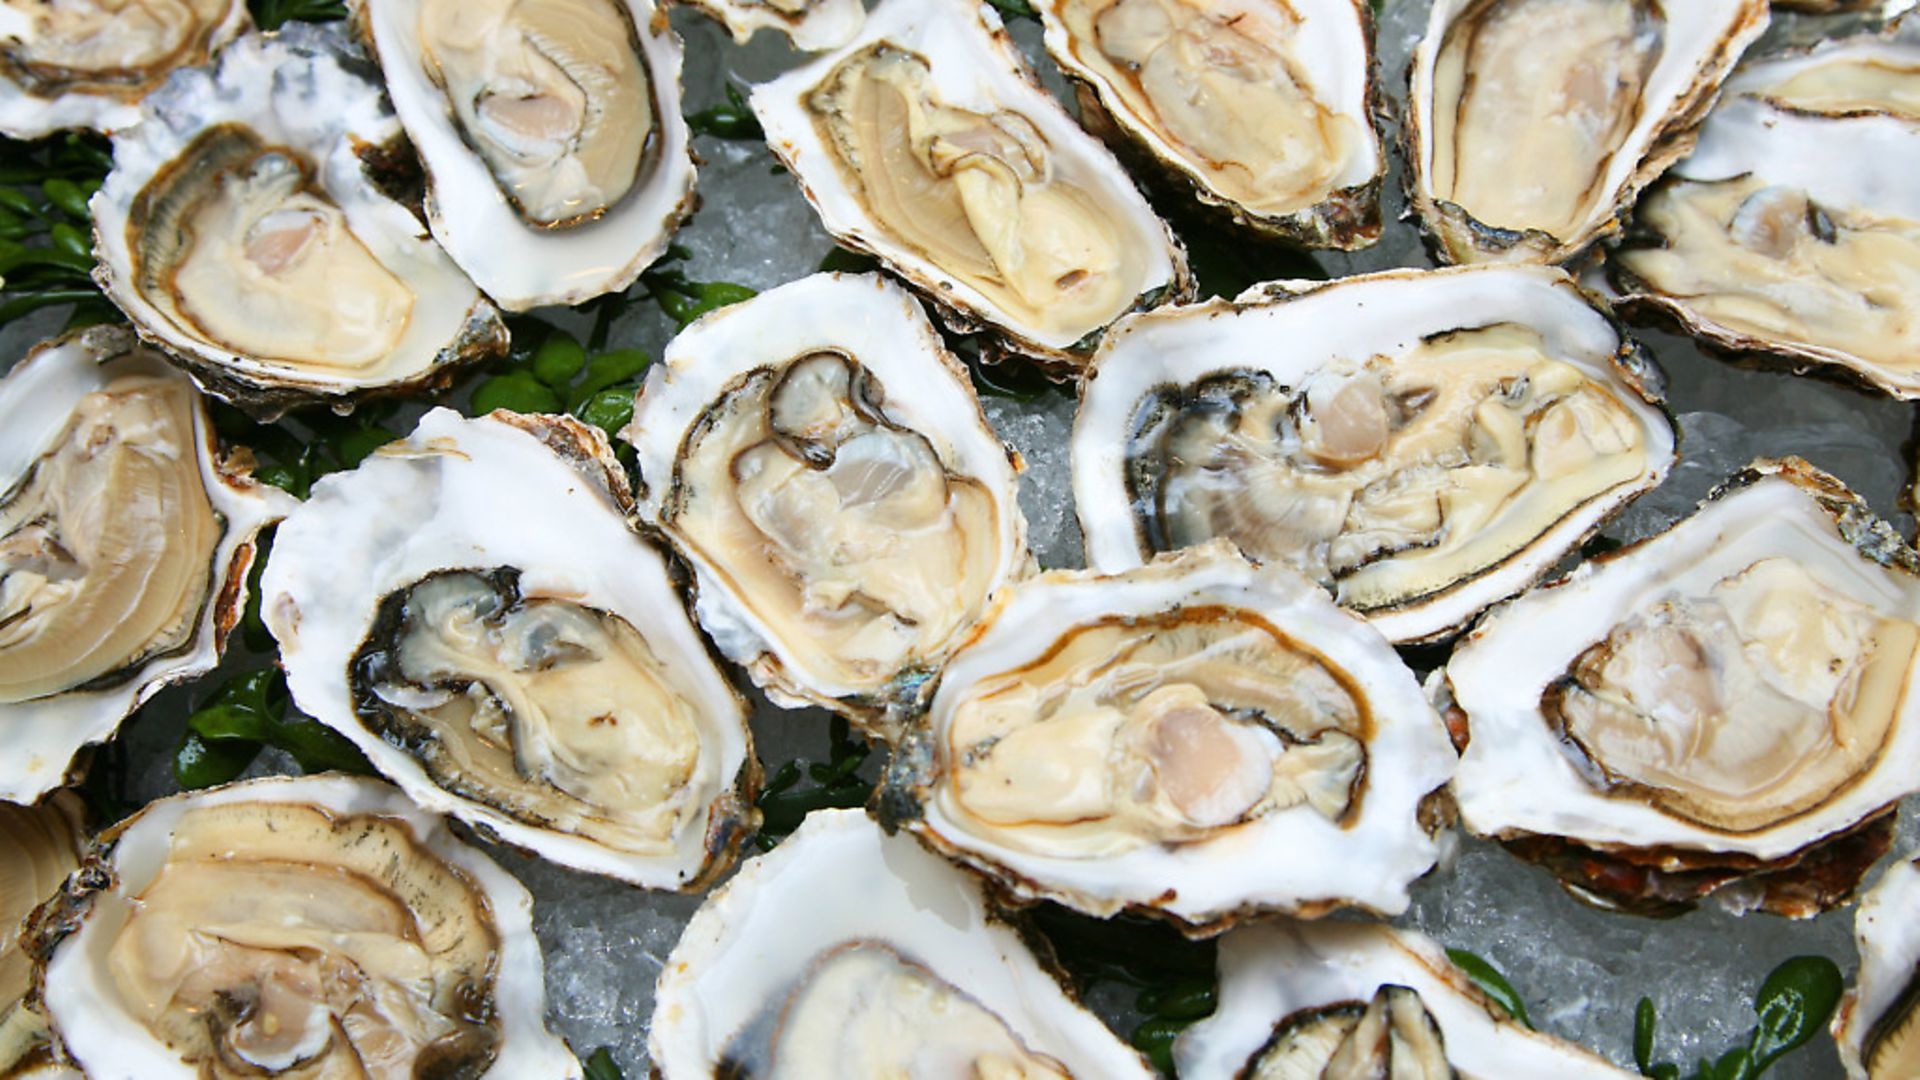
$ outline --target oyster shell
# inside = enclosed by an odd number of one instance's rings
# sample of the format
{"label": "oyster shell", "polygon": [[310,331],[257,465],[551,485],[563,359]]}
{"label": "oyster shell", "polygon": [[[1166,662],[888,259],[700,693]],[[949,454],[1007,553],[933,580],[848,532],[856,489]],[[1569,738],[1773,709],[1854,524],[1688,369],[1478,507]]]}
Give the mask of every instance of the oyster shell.
{"label": "oyster shell", "polygon": [[210,671],[243,609],[257,531],[292,506],[292,498],[250,480],[246,464],[222,457],[202,399],[189,381],[120,327],[96,327],[41,345],[0,380],[0,741],[0,799],[30,802],[64,782],[81,747],[109,738],[123,719],[165,686]]}
{"label": "oyster shell", "polygon": [[1721,891],[1726,905],[1807,917],[1844,901],[1888,844],[1894,803],[1920,788],[1920,778],[1903,765],[1920,750],[1920,697],[1909,692],[1920,654],[1920,560],[1836,480],[1797,459],[1755,462],[1688,519],[1655,538],[1586,565],[1492,614],[1454,651],[1444,677],[1469,739],[1453,787],[1465,827],[1545,862],[1576,893],[1603,904],[1657,913]]}
{"label": "oyster shell", "polygon": [[938,304],[956,327],[991,326],[1014,350],[1057,365],[1078,364],[1103,329],[1126,311],[1186,295],[1190,288],[1184,254],[1119,165],[1036,84],[990,8],[960,0],[888,0],[872,13],[859,36],[829,55],[755,88],[751,101],[775,153],[797,178],[829,231],[846,246],[872,253]]}
{"label": "oyster shell", "polygon": [[43,1002],[66,1051],[96,1080],[196,1080],[233,1077],[347,1075],[368,1067],[388,1075],[456,1075],[497,1080],[582,1077],[582,1070],[563,1042],[544,1029],[546,1005],[540,947],[532,932],[530,896],[509,874],[447,831],[444,820],[415,809],[399,791],[376,781],[334,776],[256,781],[158,801],[104,834],[71,889],[41,914],[45,962],[36,974]]}
{"label": "oyster shell", "polygon": [[549,304],[572,304],[626,288],[665,250],[669,237],[693,207],[694,166],[680,99],[681,44],[651,0],[353,0],[353,23],[383,69],[395,109],[428,173],[425,213],[435,239],[487,295],[511,312]]}
{"label": "oyster shell", "polygon": [[325,477],[281,526],[262,580],[262,613],[281,646],[290,691],[300,708],[344,734],[421,806],[445,812],[562,864],[653,887],[696,889],[728,866],[740,841],[758,820],[751,803],[758,776],[742,702],[707,654],[658,553],[628,527],[624,475],[600,433],[568,418],[498,413],[473,421],[436,409],[403,441],[382,449],[353,471]]}
{"label": "oyster shell", "polygon": [[128,3],[111,0],[64,0],[58,3],[0,3],[0,133],[12,139],[37,139],[60,129],[85,128],[109,132],[129,127],[140,119],[139,102],[178,69],[205,64],[214,53],[252,26],[245,0],[182,0],[166,3]]}
{"label": "oyster shell", "polygon": [[859,32],[867,14],[862,0],[685,0],[701,11],[724,24],[737,44],[744,44],[759,28],[772,28],[787,36],[796,48],[807,51],[838,49]]}
{"label": "oyster shell", "polygon": [[1449,262],[1514,261],[1557,263],[1572,259],[1597,239],[1614,234],[1639,191],[1686,153],[1698,123],[1740,54],[1768,26],[1767,0],[1435,0],[1425,36],[1414,51],[1407,123],[1410,198],[1440,257]]}
{"label": "oyster shell", "polygon": [[842,712],[878,734],[891,730],[890,712],[915,705],[930,675],[961,642],[996,588],[1033,570],[1016,495],[1017,463],[986,422],[967,375],[906,291],[876,275],[820,274],[774,289],[705,317],[675,338],[648,376],[622,438],[634,446],[641,478],[639,517],[660,529],[695,571],[697,617],[721,650],[782,704],[818,703]]}
{"label": "oyster shell", "polygon": [[84,829],[84,808],[76,795],[63,789],[36,806],[0,802],[0,1077],[17,1080],[78,1080],[78,1075],[55,1064],[43,1015],[24,1000],[31,987],[31,963],[21,938],[28,915],[51,896],[79,865]]}
{"label": "oyster shell", "polygon": [[1045,23],[1048,52],[1079,83],[1082,120],[1094,129],[1113,128],[1140,146],[1148,157],[1185,181],[1201,201],[1223,207],[1242,225],[1305,245],[1350,250],[1370,245],[1379,237],[1379,188],[1388,160],[1371,118],[1376,102],[1370,9],[1358,0],[1041,0],[1035,6]]}
{"label": "oyster shell", "polygon": [[1563,273],[1541,267],[1485,268],[1439,271],[1392,271],[1321,284],[1263,287],[1240,298],[1148,313],[1123,322],[1103,344],[1087,377],[1073,435],[1074,496],[1091,566],[1110,573],[1138,565],[1153,553],[1225,536],[1254,558],[1300,568],[1395,642],[1434,640],[1457,633],[1477,612],[1537,580],[1628,500],[1660,483],[1674,459],[1674,429],[1657,404],[1657,371]]}
{"label": "oyster shell", "polygon": [[1713,346],[1772,353],[1798,371],[1812,364],[1832,366],[1901,399],[1920,399],[1920,302],[1913,299],[1920,276],[1920,200],[1909,181],[1920,164],[1920,46],[1869,35],[1826,43],[1810,52],[1743,65],[1703,128],[1697,149],[1643,199],[1635,215],[1635,236],[1609,261],[1616,282],[1631,304],[1668,316]]}
{"label": "oyster shell", "polygon": [[1341,1080],[1388,1076],[1418,1080],[1449,1080],[1453,1077],[1550,1077],[1556,1080],[1623,1080],[1632,1076],[1581,1047],[1535,1031],[1513,1020],[1447,960],[1439,946],[1423,935],[1382,926],[1320,921],[1312,924],[1262,924],[1237,930],[1221,942],[1219,1006],[1212,1015],[1189,1028],[1174,1042],[1177,1071],[1182,1080],[1223,1080],[1242,1077]]}
{"label": "oyster shell", "polygon": [[506,332],[495,310],[437,246],[422,236],[417,218],[378,188],[371,172],[395,153],[403,133],[358,55],[339,32],[292,23],[273,35],[250,35],[227,47],[212,67],[182,73],[142,105],[144,121],[114,139],[114,168],[92,202],[100,284],[146,338],[166,348],[209,391],[269,418],[291,405],[444,382],[454,364],[505,351]]}
{"label": "oyster shell", "polygon": [[1895,861],[1862,899],[1855,920],[1855,936],[1861,961],[1855,987],[1848,992],[1831,1024],[1843,1066],[1851,1080],[1895,1080],[1920,1073],[1920,1023],[1920,933],[1916,932],[1914,914],[1920,907],[1920,865],[1905,859]]}
{"label": "oyster shell", "polygon": [[905,837],[888,837],[858,810],[816,810],[774,851],[749,861],[695,913],[662,970],[655,997],[648,1053],[663,1080],[726,1075],[772,1076],[907,1075],[909,1061],[923,1064],[931,1076],[1147,1078],[1153,1075],[1142,1059],[1067,995],[1058,977],[990,907],[977,882]]}
{"label": "oyster shell", "polygon": [[928,712],[890,767],[883,807],[934,848],[991,876],[1011,897],[1048,898],[1102,918],[1126,909],[1171,917],[1191,934],[1215,933],[1251,914],[1275,911],[1309,918],[1346,906],[1391,915],[1406,909],[1408,884],[1431,868],[1437,856],[1429,798],[1447,783],[1454,758],[1445,731],[1404,664],[1376,631],[1334,605],[1313,583],[1282,567],[1255,568],[1220,540],[1109,578],[1089,572],[1051,572],[1003,592],[967,644],[950,659]]}

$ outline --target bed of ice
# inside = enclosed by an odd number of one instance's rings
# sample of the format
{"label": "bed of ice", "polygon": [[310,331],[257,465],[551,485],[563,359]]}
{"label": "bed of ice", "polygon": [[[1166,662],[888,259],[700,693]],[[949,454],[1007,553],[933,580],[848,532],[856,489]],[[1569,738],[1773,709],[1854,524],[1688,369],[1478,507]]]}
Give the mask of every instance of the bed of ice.
{"label": "bed of ice", "polygon": [[[1704,910],[1665,922],[1601,913],[1568,899],[1546,874],[1487,844],[1468,840],[1416,890],[1415,903],[1399,922],[1486,957],[1509,975],[1541,1027],[1589,1046],[1631,1069],[1632,1007],[1643,994],[1660,1004],[1662,1057],[1687,1063],[1743,1042],[1751,1022],[1750,997],[1767,971],[1787,956],[1815,952],[1832,958],[1852,975],[1851,908],[1806,923]],[[1825,381],[1736,368],[1667,333],[1634,331],[1669,374],[1670,402],[1684,432],[1681,463],[1666,486],[1640,500],[1607,531],[1621,540],[1647,535],[1685,513],[1719,481],[1756,454],[1798,454],[1841,477],[1908,536],[1914,529],[1900,499],[1911,474],[1914,408]],[[643,1076],[653,980],[699,898],[651,893],[564,871],[508,850],[495,853],[531,889],[547,961],[553,1022],[583,1054],[607,1045],[630,1079]],[[690,251],[689,276],[766,288],[810,273],[833,246],[793,184],[757,142],[698,139],[702,209],[678,238]],[[1080,537],[1072,511],[1065,450],[1074,404],[1066,394],[1046,394],[1033,402],[988,398],[987,413],[998,430],[1028,461],[1021,497],[1039,560],[1049,568],[1081,565]],[[784,45],[765,33],[743,49],[701,17],[678,10],[672,21],[687,40],[686,96],[690,111],[722,101],[725,83],[763,80],[795,62]],[[168,762],[196,690],[166,693],[134,720],[125,736],[135,795],[149,799],[172,791]],[[816,710],[785,712],[762,704],[753,723],[763,762],[825,756],[827,716]],[[1389,225],[1381,244],[1363,253],[1314,257],[1328,276],[1429,262],[1412,226],[1392,219],[1400,204],[1397,175],[1389,184]],[[1391,90],[1426,19],[1427,0],[1387,0],[1378,23],[1380,62]],[[612,343],[659,350],[671,326],[652,305],[636,304],[616,324]],[[1800,1080],[1841,1075],[1830,1040],[1822,1038],[1776,1067],[1775,1075]],[[1052,89],[1065,85],[1039,48],[1037,26],[1016,22],[1013,32]],[[55,312],[5,333],[0,355],[17,356],[35,334],[58,328]],[[1092,1000],[1125,1033],[1130,995],[1103,992]],[[1298,274],[1299,257],[1274,254],[1275,276]],[[1916,829],[1905,820],[1895,851],[1912,850]],[[1786,32],[1801,37],[1820,26],[1802,19]],[[272,771],[278,763],[269,755],[255,770]]]}

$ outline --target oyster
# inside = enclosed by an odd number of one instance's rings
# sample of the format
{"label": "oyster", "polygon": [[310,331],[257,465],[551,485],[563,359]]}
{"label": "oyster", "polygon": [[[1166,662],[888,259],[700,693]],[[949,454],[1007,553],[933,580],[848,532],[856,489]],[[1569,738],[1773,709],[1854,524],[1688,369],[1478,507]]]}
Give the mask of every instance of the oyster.
{"label": "oyster", "polygon": [[686,0],[725,25],[737,43],[744,44],[760,27],[772,28],[786,35],[796,48],[808,51],[835,50],[859,33],[867,15],[862,0]]}
{"label": "oyster", "polygon": [[1285,563],[1313,577],[1395,642],[1434,640],[1458,632],[1479,610],[1528,586],[1634,496],[1659,484],[1674,460],[1674,429],[1657,404],[1657,371],[1561,272],[1540,267],[1389,272],[1318,285],[1264,287],[1239,298],[1149,313],[1123,322],[1102,346],[1087,378],[1073,436],[1074,491],[1091,566],[1111,573],[1138,565],[1152,554],[1225,536],[1257,560]]}
{"label": "oyster", "polygon": [[139,101],[162,84],[173,71],[206,63],[220,48],[252,26],[244,0],[180,0],[128,3],[124,0],[68,0],[37,2],[0,3],[0,135],[15,139],[35,139],[68,127],[115,132],[140,120]]}
{"label": "oyster", "polygon": [[183,73],[143,104],[144,121],[114,139],[114,169],[92,201],[100,284],[147,338],[166,348],[211,392],[269,417],[291,405],[444,381],[452,364],[504,351],[507,333],[493,308],[435,244],[424,238],[414,214],[382,192],[370,172],[397,151],[402,132],[355,52],[339,33],[293,23],[274,35],[248,35],[222,52],[215,66]]}
{"label": "oyster", "polygon": [[860,36],[837,51],[754,89],[751,100],[773,150],[798,179],[829,231],[845,245],[876,255],[942,307],[956,327],[988,324],[1018,351],[1057,365],[1077,365],[1105,327],[1128,310],[1184,295],[1190,290],[1184,254],[1118,164],[1036,85],[989,7],[955,0],[888,0],[871,14]]}
{"label": "oyster", "polygon": [[1353,249],[1370,245],[1380,236],[1379,189],[1388,161],[1371,117],[1376,103],[1370,9],[1358,0],[1039,0],[1049,52],[1079,83],[1082,122],[1128,136],[1153,160],[1183,179],[1203,202],[1224,207],[1240,224],[1309,246]]}
{"label": "oyster", "polygon": [[96,1080],[158,1080],[277,1076],[457,1076],[503,1080],[580,1077],[583,1072],[563,1042],[544,1029],[546,1006],[540,948],[531,927],[531,899],[517,881],[384,783],[337,776],[256,781],[159,801],[105,833],[70,890],[42,914],[44,966],[36,973],[47,1013],[66,1050]]}
{"label": "oyster", "polygon": [[222,458],[203,401],[190,382],[121,328],[97,327],[39,346],[0,380],[0,743],[0,799],[29,802],[64,782],[81,747],[109,738],[123,719],[165,686],[210,671],[244,607],[256,532],[293,505],[289,496],[251,481],[244,463]]}
{"label": "oyster", "polygon": [[1655,539],[1582,566],[1562,581],[1523,597],[1485,620],[1448,660],[1444,680],[1469,738],[1453,788],[1465,826],[1546,864],[1575,892],[1598,903],[1651,912],[1666,911],[1723,890],[1726,905],[1807,917],[1845,901],[1889,841],[1894,803],[1920,786],[1908,763],[1920,749],[1920,697],[1909,692],[1920,654],[1920,559],[1842,485],[1799,459],[1755,462],[1690,518]]}
{"label": "oyster", "polygon": [[290,691],[300,708],[344,734],[421,806],[448,813],[562,864],[653,887],[696,888],[727,867],[740,841],[757,821],[751,802],[758,775],[742,703],[711,659],[687,616],[661,557],[628,527],[625,476],[600,433],[568,418],[498,413],[474,421],[437,409],[422,419],[411,436],[376,453],[356,470],[325,477],[282,525],[261,582],[263,616],[281,646]]}
{"label": "oyster", "polygon": [[78,1080],[78,1075],[55,1064],[43,1015],[24,1000],[31,987],[31,963],[20,937],[28,914],[53,895],[79,865],[83,840],[84,807],[71,791],[59,791],[39,805],[26,806],[0,802],[0,1077],[16,1080]]}
{"label": "oyster", "polygon": [[667,1080],[721,1075],[787,1077],[925,1075],[1063,1080],[1067,1077],[1146,1078],[1153,1075],[1142,1059],[1064,992],[1062,982],[990,906],[976,881],[905,837],[888,837],[858,810],[816,810],[775,851],[749,861],[695,913],[660,973],[649,1037],[649,1053],[657,1074]]}
{"label": "oyster", "polygon": [[1767,0],[1435,0],[1425,36],[1414,51],[1407,123],[1410,198],[1440,257],[1450,262],[1513,261],[1556,263],[1570,260],[1596,240],[1619,232],[1619,221],[1640,190],[1687,152],[1697,123],[1741,53],[1768,26]]}
{"label": "oyster", "polygon": [[1390,1076],[1398,1080],[1451,1080],[1455,1077],[1533,1077],[1560,1080],[1624,1080],[1631,1075],[1577,1045],[1535,1031],[1511,1018],[1447,960],[1439,946],[1421,934],[1374,925],[1324,922],[1288,925],[1268,923],[1237,930],[1221,943],[1219,1006],[1213,1014],[1185,1031],[1175,1042],[1174,1055],[1181,1080],[1362,1080]]}
{"label": "oyster", "polygon": [[1214,933],[1255,912],[1277,911],[1310,918],[1346,905],[1388,915],[1405,910],[1408,884],[1431,868],[1437,856],[1431,796],[1447,783],[1454,758],[1446,733],[1409,670],[1377,632],[1333,605],[1313,583],[1282,567],[1255,568],[1221,540],[1120,575],[1053,572],[1006,590],[945,670],[928,712],[889,769],[884,807],[935,849],[990,875],[1010,896],[1050,899],[1102,918],[1129,909],[1172,917],[1192,934]]}
{"label": "oyster", "polygon": [[1631,303],[1667,315],[1714,346],[1772,353],[1799,371],[1810,364],[1834,366],[1902,399],[1920,398],[1920,300],[1920,201],[1910,181],[1920,161],[1920,46],[1868,36],[1827,43],[1803,54],[1744,65],[1703,127],[1697,150],[1644,198],[1636,214],[1636,235],[1610,262],[1616,282]]}
{"label": "oyster", "polygon": [[680,99],[681,45],[651,0],[353,0],[354,24],[383,67],[393,104],[429,175],[425,211],[434,236],[472,280],[500,305],[515,312],[546,304],[572,304],[626,288],[665,250],[669,236],[692,209],[694,167]]}
{"label": "oyster", "polygon": [[988,425],[966,375],[908,293],[879,276],[821,274],[777,288],[710,315],[680,334],[649,373],[623,437],[635,447],[642,485],[638,514],[663,532],[695,570],[697,617],[721,649],[782,704],[823,703],[884,734],[889,710],[914,705],[928,677],[961,642],[995,589],[1033,569],[1016,495],[1016,462]]}
{"label": "oyster", "polygon": [[1851,1080],[1898,1080],[1920,1074],[1920,936],[1914,929],[1914,913],[1920,909],[1920,864],[1904,859],[1894,862],[1862,900],[1856,915],[1855,934],[1861,961],[1855,988],[1848,992],[1834,1018],[1832,1028],[1842,1062]]}

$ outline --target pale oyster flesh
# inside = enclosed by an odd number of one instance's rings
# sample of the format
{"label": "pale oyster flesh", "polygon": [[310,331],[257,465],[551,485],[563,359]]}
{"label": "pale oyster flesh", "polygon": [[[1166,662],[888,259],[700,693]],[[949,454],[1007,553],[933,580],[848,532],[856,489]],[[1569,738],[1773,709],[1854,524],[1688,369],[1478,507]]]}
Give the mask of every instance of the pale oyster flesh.
{"label": "pale oyster flesh", "polygon": [[1417,991],[1404,986],[1384,985],[1365,1003],[1353,1002],[1306,1011],[1286,1018],[1243,1074],[1247,1080],[1446,1080],[1457,1075],[1447,1061],[1443,1035]]}
{"label": "pale oyster flesh", "polygon": [[1501,563],[1570,513],[1645,474],[1653,455],[1642,422],[1614,391],[1551,353],[1538,332],[1515,323],[1429,336],[1402,357],[1331,365],[1291,389],[1258,372],[1220,374],[1143,403],[1128,444],[1128,488],[1145,540],[1152,550],[1171,550],[1224,535],[1254,558],[1293,565],[1334,589],[1342,605],[1364,612],[1403,604]]}
{"label": "pale oyster flesh", "polygon": [[759,368],[737,379],[692,428],[675,471],[675,496],[663,517],[741,595],[753,597],[756,610],[807,668],[860,692],[877,692],[907,667],[936,662],[975,614],[1001,571],[1002,497],[976,478],[950,472],[927,437],[890,419],[879,377],[845,354],[823,350],[775,367]]}
{"label": "pale oyster flesh", "polygon": [[495,950],[488,900],[466,876],[422,848],[403,824],[374,815],[337,816],[312,805],[243,802],[188,810],[175,825],[160,870],[148,882],[105,953],[111,984],[133,1016],[205,1076],[222,1078],[268,1074],[407,1076],[437,1069],[478,1075],[489,1066],[498,1034],[491,1019]]}
{"label": "pale oyster flesh", "polygon": [[1666,45],[1664,14],[1660,0],[1481,0],[1458,15],[1440,46],[1434,81],[1431,188],[1436,197],[1454,203],[1481,222],[1504,229],[1539,231],[1558,238],[1573,238],[1612,194],[1605,186],[1610,164],[1639,120],[1644,90]]}
{"label": "pale oyster flesh", "polygon": [[479,154],[501,190],[530,225],[560,228],[598,217],[645,180],[659,143],[654,136],[658,110],[651,79],[626,7],[612,0],[425,0],[419,6],[417,33],[426,72],[445,95],[464,138]]}
{"label": "pale oyster flesh", "polygon": [[356,710],[364,723],[390,741],[410,747],[435,784],[535,826],[573,833],[621,850],[663,855],[672,852],[675,838],[702,809],[696,775],[700,765],[699,693],[621,617],[562,598],[523,596],[516,570],[440,572],[386,598],[369,639],[351,662]]}
{"label": "pale oyster flesh", "polygon": [[208,599],[216,552],[225,528],[203,484],[195,423],[198,396],[181,378],[128,373],[79,399],[61,437],[0,504],[0,704],[17,703],[112,680],[141,666],[147,659],[179,650],[193,637]]}
{"label": "pale oyster flesh", "polygon": [[1284,5],[1270,5],[1272,18],[1252,16],[1234,5],[1197,0],[1067,0],[1054,6],[1073,43],[1073,58],[1101,76],[1134,113],[1167,138],[1213,193],[1257,215],[1281,215],[1320,204],[1340,188],[1370,179],[1372,170],[1349,176],[1350,159],[1366,152],[1372,137],[1361,118],[1341,113],[1326,100],[1327,88],[1316,85],[1298,54],[1300,18]]}
{"label": "pale oyster flesh", "polygon": [[31,959],[21,939],[24,921],[35,908],[52,896],[79,864],[81,803],[71,792],[61,792],[35,807],[0,802],[0,1076],[14,1076],[17,1070],[42,1063],[48,1058],[45,1018],[23,1002],[31,987]]}
{"label": "pale oyster flesh", "polygon": [[1715,582],[1699,595],[1677,595],[1624,621],[1575,660],[1566,679],[1549,689],[1541,707],[1611,788],[1636,790],[1653,805],[1710,827],[1739,832],[1773,823],[1827,801],[1883,751],[1920,639],[1920,627],[1905,619],[1891,618],[1823,584],[1795,562],[1766,558]]}
{"label": "pale oyster flesh", "polygon": [[1350,675],[1251,612],[1204,606],[1155,617],[1119,617],[1076,628],[1030,664],[972,683],[952,708],[943,746],[956,806],[1022,851],[1095,858],[1146,844],[1172,844],[1199,840],[1257,817],[1303,804],[1330,822],[1344,822],[1360,797],[1372,722],[1363,693]]}
{"label": "pale oyster flesh", "polygon": [[854,941],[822,956],[773,1008],[778,1009],[763,1048],[754,1037],[738,1040],[739,1051],[723,1061],[722,1072],[771,1080],[798,1080],[835,1075],[865,1077],[964,1076],[995,1080],[1066,1080],[1069,1075],[1059,1062],[1030,1050],[999,1016],[885,941]]}
{"label": "pale oyster flesh", "polygon": [[[147,300],[197,336],[233,353],[351,376],[381,366],[397,346],[412,316],[415,293],[356,236],[342,210],[314,180],[315,165],[292,147],[268,145],[251,129],[229,123],[210,129],[195,139],[169,168],[141,191],[128,218],[137,288]],[[315,296],[327,296],[326,306],[315,305]]]}
{"label": "pale oyster flesh", "polygon": [[1027,325],[1046,335],[1075,340],[1113,320],[1132,304],[1151,268],[1123,223],[1127,215],[1101,203],[1097,190],[1082,184],[1033,121],[1011,109],[989,114],[943,103],[933,88],[927,59],[883,43],[842,61],[806,102],[825,143],[833,148],[846,181],[863,192],[865,205],[881,228]]}

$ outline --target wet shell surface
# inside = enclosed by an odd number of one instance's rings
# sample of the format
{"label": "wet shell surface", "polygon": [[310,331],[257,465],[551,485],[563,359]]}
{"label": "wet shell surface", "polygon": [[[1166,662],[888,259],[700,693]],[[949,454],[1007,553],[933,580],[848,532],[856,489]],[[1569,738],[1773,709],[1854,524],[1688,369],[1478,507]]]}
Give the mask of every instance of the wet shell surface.
{"label": "wet shell surface", "polygon": [[662,556],[628,526],[624,476],[600,433],[568,418],[498,413],[476,420],[435,409],[407,439],[380,450],[353,471],[326,476],[281,527],[262,581],[262,612],[281,649],[291,694],[302,709],[345,735],[420,805],[457,816],[493,836],[567,866],[658,888],[696,888],[728,866],[742,837],[757,823],[751,799],[758,775],[742,704],[688,619]]}
{"label": "wet shell surface", "polygon": [[986,901],[979,882],[904,836],[888,836],[859,810],[817,810],[774,851],[751,860],[697,910],[665,964],[655,994],[648,1049],[657,1074],[667,1080],[725,1075],[904,1075],[912,1061],[926,1064],[936,1075],[1143,1078],[1154,1075],[1143,1060],[1067,994],[1057,976]]}
{"label": "wet shell surface", "polygon": [[1454,757],[1445,731],[1405,665],[1376,631],[1337,607],[1313,583],[1282,567],[1256,568],[1220,541],[1113,576],[1084,572],[1048,573],[1004,592],[975,635],[949,662],[929,710],[889,770],[886,807],[932,847],[993,877],[1011,896],[1052,899],[1097,917],[1128,910],[1168,916],[1195,933],[1215,932],[1259,912],[1312,917],[1347,906],[1389,916],[1406,909],[1408,884],[1432,868],[1437,855],[1428,798],[1450,778]]}
{"label": "wet shell surface", "polygon": [[29,802],[67,781],[81,748],[110,738],[125,718],[161,689],[214,669],[227,635],[242,617],[257,531],[293,505],[284,493],[252,481],[245,466],[222,456],[204,402],[189,380],[122,328],[97,327],[44,343],[0,380],[0,742],[0,799]]}

